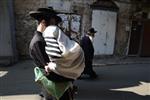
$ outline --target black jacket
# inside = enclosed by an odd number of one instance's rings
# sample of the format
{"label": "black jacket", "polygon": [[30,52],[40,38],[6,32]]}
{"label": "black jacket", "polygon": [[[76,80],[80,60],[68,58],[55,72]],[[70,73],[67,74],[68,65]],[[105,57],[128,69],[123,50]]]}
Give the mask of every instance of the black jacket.
{"label": "black jacket", "polygon": [[94,48],[92,43],[89,37],[85,35],[86,36],[82,37],[81,42],[81,46],[84,52],[85,58],[85,60],[90,60],[91,59],[92,61],[94,54]]}
{"label": "black jacket", "polygon": [[[36,31],[30,43],[29,50],[30,55],[36,65],[37,66],[41,68],[44,68],[45,65],[50,62],[48,55],[46,53],[45,49],[46,43],[43,37],[41,32]],[[50,72],[50,75],[46,77],[49,79],[53,81],[61,82],[62,81],[73,81],[73,79],[66,78],[62,76],[58,75],[53,72]]]}
{"label": "black jacket", "polygon": [[42,33],[37,31],[36,31],[30,43],[29,50],[30,55],[34,62],[38,67],[40,67],[44,68],[45,64],[46,66],[49,61],[48,55],[47,55],[45,51],[46,41],[45,43],[43,36],[42,38]]}

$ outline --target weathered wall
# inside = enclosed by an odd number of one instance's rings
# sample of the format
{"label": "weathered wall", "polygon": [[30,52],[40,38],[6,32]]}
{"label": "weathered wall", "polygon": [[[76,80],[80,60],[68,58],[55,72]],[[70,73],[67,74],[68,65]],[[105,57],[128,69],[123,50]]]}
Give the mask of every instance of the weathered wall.
{"label": "weathered wall", "polygon": [[78,11],[76,12],[82,16],[82,31],[81,29],[82,34],[86,33],[89,28],[91,27],[92,13],[92,9],[90,7],[91,4],[97,0],[73,0],[73,4],[72,2],[73,6],[73,10],[76,11]]}
{"label": "weathered wall", "polygon": [[[17,48],[18,52],[20,56],[28,56],[28,51],[29,43],[33,35],[34,31],[36,28],[36,24],[34,20],[30,18],[29,14],[28,16],[29,11],[34,10],[35,10],[39,7],[47,7],[49,2],[54,0],[15,0],[14,6],[15,8],[16,26],[16,30]],[[130,21],[129,19],[131,7],[129,4],[117,3],[118,7],[119,5],[118,20],[115,46],[115,54],[120,55],[124,55],[126,54],[128,41],[129,33],[126,29],[129,28],[126,26],[130,25]],[[92,11],[90,8],[90,4],[97,0],[56,0],[54,1],[67,2],[71,2],[70,5],[71,5],[70,10],[71,11],[76,12],[76,13],[81,15],[82,16],[81,29],[81,34],[83,34],[91,27],[91,23]]]}
{"label": "weathered wall", "polygon": [[132,10],[131,9],[132,5],[125,3],[116,3],[119,8],[118,17],[117,29],[116,36],[115,50],[115,54],[121,56],[125,56],[127,52],[128,48],[128,41],[130,32],[131,22],[130,18]]}
{"label": "weathered wall", "polygon": [[15,0],[14,2],[15,14],[16,30],[16,36],[17,48],[19,56],[26,56],[28,55],[28,51],[29,43],[34,33],[34,31],[36,27],[35,21],[28,15],[29,11],[37,9],[39,7],[45,7],[46,3],[45,2],[47,1],[43,0]]}
{"label": "weathered wall", "polygon": [[15,8],[16,26],[16,34],[17,48],[19,55],[19,56],[24,57],[22,56],[27,56],[29,55],[28,52],[29,43],[33,35],[34,31],[36,28],[36,24],[34,20],[30,18],[29,14],[28,16],[29,11],[34,10],[35,10],[39,7],[45,7],[49,6],[48,3],[52,1],[52,2],[55,7],[55,3],[59,2],[63,3],[69,1],[71,5],[71,6],[70,10],[74,11],[82,16],[81,28],[82,34],[90,28],[91,24],[91,12],[92,12],[90,8],[90,4],[92,4],[94,0],[55,0],[57,1],[49,0],[19,0],[15,0],[14,6]]}
{"label": "weathered wall", "polygon": [[[57,10],[62,11],[62,10],[66,12],[76,12],[74,13],[78,14],[82,16],[81,25],[82,23],[81,28],[81,34],[85,33],[91,26],[91,17],[92,9],[90,9],[90,4],[91,4],[95,1],[97,0],[57,0],[55,1],[51,0],[47,0],[47,6],[52,6]],[[60,9],[61,8],[63,9]]]}

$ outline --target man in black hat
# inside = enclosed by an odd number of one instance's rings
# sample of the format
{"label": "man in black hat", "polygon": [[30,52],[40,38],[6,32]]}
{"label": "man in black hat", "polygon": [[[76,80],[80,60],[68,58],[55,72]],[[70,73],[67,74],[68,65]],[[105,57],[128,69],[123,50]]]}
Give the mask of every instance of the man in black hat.
{"label": "man in black hat", "polygon": [[[57,16],[57,12],[52,9],[54,8],[51,7],[47,8],[38,8],[37,11],[32,11],[28,14],[36,20],[38,21],[38,23],[37,30],[36,30],[34,35],[30,43],[29,50],[30,55],[36,65],[37,66],[44,69],[48,64],[50,61],[45,49],[46,43],[43,36],[43,33],[47,26],[52,25],[57,25],[61,20],[61,18]],[[56,82],[61,81],[59,82],[64,81],[73,81],[73,79],[70,79],[56,74],[52,72],[51,73],[51,77],[47,76],[49,78],[53,81],[58,81]],[[61,96],[60,100],[70,100],[69,97],[70,99],[68,92],[67,94],[67,90],[62,97]],[[45,91],[44,94],[43,94],[46,100],[51,100],[51,98]]]}
{"label": "man in black hat", "polygon": [[[57,16],[57,12],[56,12],[51,8],[40,8],[36,11],[34,11],[30,12],[30,16],[39,21],[37,22],[39,23],[37,29],[33,38],[31,41],[29,50],[31,58],[33,59],[36,65],[37,66],[45,69],[45,70],[49,75],[46,77],[50,80],[56,82],[60,82],[73,81],[77,79],[81,74],[84,68],[84,55],[82,50],[78,43],[77,43],[69,38],[58,26],[58,24],[61,20],[61,18]],[[60,99],[61,100],[71,100],[73,99],[72,92],[71,94],[69,88]],[[47,94],[46,95],[46,100],[51,100]]]}
{"label": "man in black hat", "polygon": [[85,59],[85,68],[82,74],[86,74],[90,76],[90,78],[95,79],[93,78],[97,78],[97,74],[94,72],[92,62],[93,64],[94,50],[93,43],[93,39],[95,35],[96,32],[98,32],[93,29],[95,28],[90,28],[86,35],[83,37],[82,36],[81,43],[81,47],[83,48]]}
{"label": "man in black hat", "polygon": [[48,65],[46,64],[50,62],[50,61],[45,49],[46,43],[43,36],[43,33],[47,26],[52,25],[56,25],[56,27],[61,20],[61,19],[58,15],[57,17],[57,12],[52,9],[54,8],[50,7],[48,8],[38,8],[37,11],[32,11],[29,13],[31,17],[33,17],[36,21],[37,19],[38,23],[37,30],[36,30],[34,35],[30,43],[29,50],[30,55],[32,59],[33,59],[35,64],[40,67],[43,68],[46,66]]}

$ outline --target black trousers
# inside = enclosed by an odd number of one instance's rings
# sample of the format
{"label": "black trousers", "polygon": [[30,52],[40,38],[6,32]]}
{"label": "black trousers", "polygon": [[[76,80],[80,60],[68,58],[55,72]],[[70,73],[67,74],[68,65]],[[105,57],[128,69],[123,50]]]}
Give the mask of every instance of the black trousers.
{"label": "black trousers", "polygon": [[[53,72],[50,72],[50,75],[47,76],[48,79],[53,81],[56,82],[62,82],[69,81],[73,83],[74,80],[69,78],[66,78],[62,76],[58,75]],[[73,90],[71,86],[68,90],[66,90],[62,97],[61,96],[60,100],[73,100]],[[57,100],[55,98],[48,94],[46,90],[44,89],[42,89],[45,100]]]}
{"label": "black trousers", "polygon": [[[73,98],[74,95],[72,87],[69,88],[69,89],[65,91],[65,92],[61,98],[58,100],[73,100],[74,96]],[[42,92],[44,93],[42,93],[44,97],[42,98],[45,100],[55,100],[57,99],[53,97],[49,94],[47,92],[45,89],[42,89]]]}
{"label": "black trousers", "polygon": [[60,99],[61,100],[73,100],[73,94],[74,96],[73,89],[71,88],[69,88],[63,95]]}
{"label": "black trousers", "polygon": [[54,81],[54,82],[58,82],[71,81],[75,81],[72,79],[68,78],[55,74],[57,73],[51,72],[50,73],[47,77],[48,79]]}
{"label": "black trousers", "polygon": [[95,73],[93,69],[93,59],[85,58],[85,67],[83,73],[83,74],[94,75],[95,75]]}

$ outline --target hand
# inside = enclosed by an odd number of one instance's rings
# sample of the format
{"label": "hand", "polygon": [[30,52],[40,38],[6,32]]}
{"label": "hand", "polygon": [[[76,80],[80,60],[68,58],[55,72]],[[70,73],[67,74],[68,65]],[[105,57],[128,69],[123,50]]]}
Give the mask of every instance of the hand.
{"label": "hand", "polygon": [[50,66],[45,66],[45,71],[48,75],[49,73],[50,72],[51,72],[50,68],[48,67]]}
{"label": "hand", "polygon": [[37,27],[37,31],[41,32],[42,34],[46,28],[46,21],[44,20],[43,19]]}

